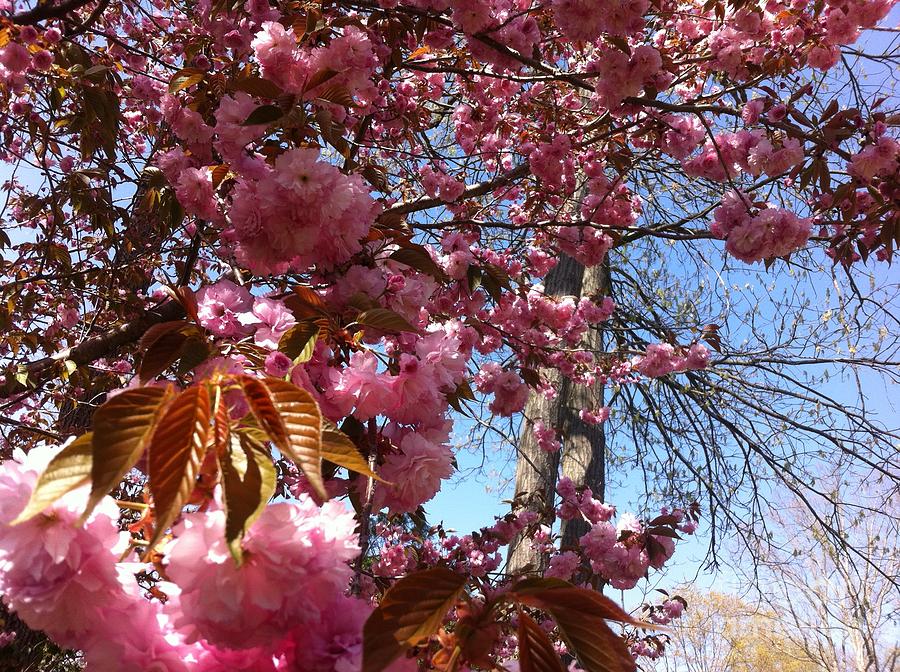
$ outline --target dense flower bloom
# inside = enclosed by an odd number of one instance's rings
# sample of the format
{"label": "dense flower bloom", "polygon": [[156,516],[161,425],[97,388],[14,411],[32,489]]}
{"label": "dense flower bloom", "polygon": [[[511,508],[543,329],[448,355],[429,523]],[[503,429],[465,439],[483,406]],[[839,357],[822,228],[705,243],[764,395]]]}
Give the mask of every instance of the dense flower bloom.
{"label": "dense flower bloom", "polygon": [[341,596],[330,606],[317,627],[298,628],[293,632],[292,640],[294,655],[291,670],[307,672],[355,672],[360,669],[362,661],[362,628],[373,608],[362,600]]}
{"label": "dense flower bloom", "polygon": [[732,190],[723,197],[721,206],[716,209],[711,230],[713,234],[721,238],[726,238],[726,250],[737,258],[749,263],[769,258],[784,256],[802,248],[809,238],[811,225],[809,219],[802,219],[792,212],[779,208],[764,208],[754,215],[750,212],[747,197]]}
{"label": "dense flower bloom", "polygon": [[634,365],[634,369],[646,376],[651,378],[663,376],[676,370],[677,364],[677,357],[673,348],[670,344],[664,343],[648,345],[644,355],[638,359]]}
{"label": "dense flower bloom", "polygon": [[14,41],[12,41],[0,50],[0,63],[8,70],[12,72],[17,73],[25,71],[31,62],[31,57],[26,47]]}
{"label": "dense flower bloom", "polygon": [[187,168],[182,173],[176,188],[176,194],[180,203],[188,213],[206,220],[212,220],[218,217],[217,207],[210,172],[193,168]]}
{"label": "dense flower bloom", "polygon": [[18,462],[6,461],[0,473],[0,591],[9,605],[33,628],[43,630],[64,646],[78,647],[84,644],[90,629],[111,602],[121,599],[124,595],[116,568],[116,560],[128,545],[128,535],[119,531],[117,524],[119,511],[111,497],[103,499],[82,527],[76,524],[87,504],[89,492],[87,486],[74,490],[55,503],[43,513],[17,525],[9,525],[26,505],[39,475],[59,449],[54,447],[37,447]]}
{"label": "dense flower bloom", "polygon": [[876,176],[895,174],[900,166],[900,142],[890,137],[882,135],[876,142],[868,145],[859,152],[852,156],[849,168],[851,174],[865,180],[870,180]]}
{"label": "dense flower bloom", "polygon": [[262,24],[261,29],[252,42],[251,46],[262,68],[263,76],[287,90],[298,90],[304,83],[308,75],[308,68],[307,61],[297,48],[295,37],[287,31],[282,24],[276,21],[268,21]]}
{"label": "dense flower bloom", "polygon": [[[196,664],[204,649],[198,644],[188,644],[180,634],[175,631],[160,602],[150,602],[137,592],[131,599],[111,603],[96,622],[92,623],[93,634],[83,645],[88,671],[116,670],[122,672],[194,672],[199,668]],[[177,599],[177,594],[172,590],[171,599]]]}
{"label": "dense flower bloom", "polygon": [[553,0],[552,5],[555,20],[565,35],[572,40],[594,40],[604,32],[614,35],[627,35],[640,31],[644,24],[643,14],[647,11],[650,5],[649,0],[604,0],[599,3],[588,0]]}
{"label": "dense flower bloom", "polygon": [[353,515],[337,502],[329,501],[320,508],[309,496],[301,495],[297,502],[273,504],[267,507],[243,540],[244,562],[238,567],[224,541],[225,511],[188,514],[175,529],[175,539],[167,550],[167,574],[181,590],[174,624],[216,645],[228,648],[246,648],[274,643],[290,628],[303,623],[318,622],[329,605],[347,586],[351,573],[347,562],[359,552]]}
{"label": "dense flower bloom", "polygon": [[345,175],[334,166],[319,159],[318,150],[303,148],[290,150],[280,155],[272,167],[255,160],[246,162],[232,194],[232,203],[228,215],[229,226],[223,233],[224,239],[230,242],[238,261],[260,275],[304,270],[311,265],[328,268],[345,261],[362,248],[360,241],[370,229],[378,210],[359,174]]}
{"label": "dense flower bloom", "polygon": [[408,433],[399,443],[400,452],[389,454],[379,471],[380,476],[391,485],[380,485],[375,491],[375,506],[380,507],[387,507],[391,513],[401,513],[415,511],[417,507],[432,498],[440,489],[442,480],[451,477],[453,470],[453,454],[449,446],[431,439],[420,433]]}
{"label": "dense flower bloom", "polygon": [[378,372],[378,359],[372,352],[366,351],[352,356],[348,366],[342,371],[340,381],[331,392],[334,398],[354,407],[354,415],[361,420],[367,420],[377,415],[389,412],[396,407],[398,398],[394,388],[394,377],[385,371]]}
{"label": "dense flower bloom", "polygon": [[198,315],[201,325],[216,335],[227,337],[239,335],[248,332],[241,320],[243,315],[251,310],[253,300],[248,290],[226,279],[222,279],[212,285],[206,285],[197,292],[198,308]]}

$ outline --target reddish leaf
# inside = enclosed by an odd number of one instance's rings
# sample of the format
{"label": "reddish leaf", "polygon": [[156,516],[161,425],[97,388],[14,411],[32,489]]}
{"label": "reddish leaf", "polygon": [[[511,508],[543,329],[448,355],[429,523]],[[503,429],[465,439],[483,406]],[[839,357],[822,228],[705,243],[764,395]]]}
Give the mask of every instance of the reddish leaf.
{"label": "reddish leaf", "polygon": [[313,320],[307,319],[300,321],[288,329],[281,337],[278,344],[278,349],[297,363],[308,361],[311,357],[320,331],[319,325]]}
{"label": "reddish leaf", "polygon": [[176,300],[181,304],[190,320],[199,325],[198,308],[198,304],[197,299],[193,291],[188,287],[181,286],[173,289],[172,291]]}
{"label": "reddish leaf", "polygon": [[242,376],[240,380],[250,407],[263,429],[281,453],[293,461],[303,472],[320,497],[327,499],[321,472],[321,442],[322,426],[321,413],[315,401],[308,392],[290,383],[271,378],[264,381],[248,376]]}
{"label": "reddish leaf", "polygon": [[645,625],[635,619],[614,602],[597,591],[578,587],[566,581],[552,578],[531,578],[520,581],[510,589],[508,596],[519,603],[545,610],[555,605],[566,609],[579,610],[586,614],[609,620],[617,621],[634,625]]}
{"label": "reddish leaf", "polygon": [[[216,406],[213,429],[213,445],[217,456],[222,456],[229,446],[230,442],[231,422],[227,405],[221,397],[220,397],[216,401]],[[216,392],[221,395],[221,390],[219,387]]]}
{"label": "reddish leaf", "polygon": [[380,672],[408,649],[425,641],[437,632],[447,613],[463,593],[466,578],[444,567],[436,567],[406,576],[395,583],[387,592],[364,626],[363,659],[362,672]]}
{"label": "reddish leaf", "polygon": [[176,518],[193,490],[209,437],[211,416],[209,395],[205,384],[186,389],[170,404],[153,436],[149,450],[149,465],[150,488],[154,503],[155,533],[149,544],[151,550]]}
{"label": "reddish leaf", "polygon": [[566,672],[559,656],[556,652],[551,641],[541,626],[521,610],[518,614],[519,625],[518,630],[519,662],[521,672]]}
{"label": "reddish leaf", "polygon": [[141,351],[145,352],[158,340],[163,336],[168,333],[182,329],[187,323],[183,320],[173,320],[152,325],[144,334],[140,340],[138,346]]}
{"label": "reddish leaf", "polygon": [[308,287],[297,285],[292,288],[293,294],[284,299],[285,304],[292,312],[298,320],[303,320],[309,318],[322,318],[328,315],[327,308],[320,296],[315,291]]}
{"label": "reddish leaf", "polygon": [[142,387],[122,391],[100,407],[94,415],[94,428],[92,440],[91,491],[88,504],[82,519],[86,519],[98,502],[110,491],[119,484],[124,476],[136,463],[148,445],[161,415],[171,394],[169,388],[153,387]]}
{"label": "reddish leaf", "polygon": [[370,469],[367,461],[359,451],[351,439],[343,432],[328,421],[323,420],[323,429],[321,443],[321,453],[323,458],[337,465],[371,478],[384,482]]}
{"label": "reddish leaf", "polygon": [[577,658],[585,672],[634,672],[637,668],[625,642],[606,625],[606,619],[646,627],[653,627],[634,619],[613,601],[594,590],[577,587],[563,580],[534,578],[521,581],[511,588],[505,597],[510,600],[540,609],[551,615],[568,647]]}
{"label": "reddish leaf", "polygon": [[174,93],[180,90],[188,88],[202,81],[205,72],[196,68],[186,67],[176,72],[171,79],[169,83],[169,92]]}
{"label": "reddish leaf", "polygon": [[217,188],[225,179],[230,171],[230,164],[217,164],[211,172],[211,179],[214,188]]}
{"label": "reddish leaf", "polygon": [[339,72],[328,68],[324,68],[314,74],[305,82],[304,91],[310,91],[339,74]]}
{"label": "reddish leaf", "polygon": [[411,244],[407,247],[402,247],[391,254],[389,258],[397,262],[401,263],[428,274],[441,282],[447,278],[446,274],[443,270],[432,258],[424,247],[416,244]]}
{"label": "reddish leaf", "polygon": [[316,99],[346,107],[351,107],[355,104],[352,95],[346,87],[339,84],[332,83],[323,85],[316,93]]}
{"label": "reddish leaf", "polygon": [[677,524],[680,522],[680,518],[670,514],[668,515],[662,515],[658,516],[652,520],[647,524],[652,527],[662,525],[667,525],[672,526]]}
{"label": "reddish leaf", "polygon": [[284,116],[284,112],[278,105],[264,105],[254,109],[241,125],[243,126],[266,125],[280,119]]}
{"label": "reddish leaf", "polygon": [[271,81],[255,76],[249,76],[235,80],[232,84],[232,88],[237,91],[242,91],[254,96],[262,98],[275,99],[282,95],[282,89]]}
{"label": "reddish leaf", "polygon": [[558,608],[550,611],[562,637],[569,649],[576,656],[584,672],[634,672],[638,669],[623,638],[612,631],[601,618],[581,615],[576,611]]}
{"label": "reddish leaf", "polygon": [[680,535],[674,530],[670,527],[666,526],[655,526],[647,529],[646,532],[652,535],[669,537],[675,539],[681,539]]}
{"label": "reddish leaf", "polygon": [[189,345],[205,347],[206,342],[202,334],[197,327],[184,321],[177,321],[155,326],[166,327],[151,335],[149,330],[145,337],[152,336],[139,366],[139,378],[143,383],[154,378],[184,355]]}

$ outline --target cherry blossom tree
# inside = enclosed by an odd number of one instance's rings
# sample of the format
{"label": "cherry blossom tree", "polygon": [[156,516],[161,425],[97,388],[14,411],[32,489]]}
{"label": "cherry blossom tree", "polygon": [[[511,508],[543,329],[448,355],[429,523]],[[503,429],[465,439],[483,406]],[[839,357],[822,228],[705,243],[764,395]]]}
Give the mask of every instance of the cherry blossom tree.
{"label": "cherry blossom tree", "polygon": [[[546,670],[625,671],[662,654],[665,641],[654,628],[679,616],[684,604],[674,597],[629,614],[600,592],[604,586],[629,590],[669,561],[678,540],[696,530],[702,507],[676,489],[658,511],[617,512],[562,426],[538,398],[564,394],[581,425],[603,425],[614,395],[645,394],[647,382],[701,381],[722,341],[715,324],[670,331],[645,296],[654,279],[616,283],[614,261],[662,240],[748,265],[794,268],[811,258],[841,271],[852,286],[858,265],[889,264],[900,239],[897,116],[886,94],[849,101],[816,88],[867,29],[877,29],[893,0],[725,2],[538,0],[267,1],[69,0],[27,6],[0,0],[0,83],[5,181],[0,352],[4,463],[0,472],[0,595],[16,617],[60,646],[81,651],[88,670],[223,670]],[[564,478],[545,483],[541,512],[528,505],[463,536],[427,524],[421,510],[454,471],[454,423],[481,401],[490,427],[526,417],[522,455],[563,462]],[[503,571],[503,548],[525,535],[540,562]],[[868,445],[852,457],[896,479],[895,459]],[[696,391],[677,398],[691,410],[709,403]],[[614,346],[597,335],[624,333]],[[565,521],[562,538],[548,522]]]}

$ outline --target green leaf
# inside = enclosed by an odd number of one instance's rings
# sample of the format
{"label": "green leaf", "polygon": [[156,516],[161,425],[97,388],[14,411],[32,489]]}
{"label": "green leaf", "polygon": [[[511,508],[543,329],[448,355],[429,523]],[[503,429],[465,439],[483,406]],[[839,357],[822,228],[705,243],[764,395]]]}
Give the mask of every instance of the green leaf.
{"label": "green leaf", "polygon": [[241,541],[249,528],[262,512],[275,491],[277,476],[275,466],[263,443],[254,439],[248,433],[238,432],[232,434],[229,448],[221,455],[219,460],[222,478],[226,516],[225,536],[229,548],[236,562],[240,564],[242,560]]}
{"label": "green leaf", "polygon": [[520,672],[567,672],[561,660],[547,634],[536,621],[520,610],[518,614],[518,639]]}
{"label": "green leaf", "polygon": [[363,456],[349,437],[329,421],[323,419],[323,427],[321,443],[321,453],[323,458],[337,465],[371,478],[385,482],[371,470],[367,461]]}
{"label": "green leaf", "polygon": [[23,522],[39,514],[60,498],[69,492],[90,482],[91,470],[91,451],[92,433],[86,433],[77,438],[52,459],[38,479],[30,499],[21,513],[12,521],[13,525]]}
{"label": "green leaf", "polygon": [[251,410],[262,428],[283,455],[297,464],[321,498],[328,499],[321,473],[321,450],[322,420],[318,405],[308,392],[290,383],[272,378],[262,380],[248,376],[241,376],[240,381]]}
{"label": "green leaf", "polygon": [[95,412],[92,442],[91,491],[87,507],[82,520],[86,519],[101,499],[121,482],[126,473],[136,464],[149,443],[155,428],[172,393],[169,388],[153,387],[142,387],[124,390],[106,402]]}
{"label": "green leaf", "polygon": [[384,331],[403,332],[417,332],[418,330],[410,324],[407,320],[397,313],[388,309],[376,308],[365,311],[358,315],[355,322],[360,325],[379,329]]}
{"label": "green leaf", "polygon": [[209,438],[211,414],[209,394],[204,384],[184,390],[170,405],[154,433],[149,450],[149,468],[150,488],[154,504],[155,531],[147,550],[152,549],[179,514],[193,491]]}
{"label": "green leaf", "polygon": [[257,108],[252,112],[242,124],[242,126],[248,126],[268,124],[281,119],[284,115],[283,110],[276,105],[265,105]]}
{"label": "green leaf", "polygon": [[278,349],[293,360],[295,364],[308,361],[312,356],[320,330],[318,325],[312,320],[302,320],[288,329],[279,340]]}
{"label": "green leaf", "polygon": [[408,649],[425,641],[438,631],[447,613],[463,593],[466,581],[465,577],[444,567],[436,567],[411,574],[397,581],[385,594],[380,604],[366,621],[364,631],[362,672],[380,672]]}

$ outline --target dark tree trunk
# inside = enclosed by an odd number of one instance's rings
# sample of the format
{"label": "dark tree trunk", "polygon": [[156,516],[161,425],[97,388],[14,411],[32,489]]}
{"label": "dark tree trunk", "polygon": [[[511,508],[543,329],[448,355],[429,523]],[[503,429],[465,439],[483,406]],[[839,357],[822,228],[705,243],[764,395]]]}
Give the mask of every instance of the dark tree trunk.
{"label": "dark tree trunk", "polygon": [[[553,525],[553,501],[559,468],[578,485],[589,485],[599,499],[603,497],[605,482],[605,438],[603,426],[584,423],[579,416],[580,409],[593,409],[602,404],[602,388],[598,388],[600,398],[595,390],[574,384],[554,370],[542,370],[541,375],[559,391],[552,401],[534,391],[529,398],[520,430],[515,485],[516,511],[530,510],[539,514],[541,523]],[[548,274],[545,288],[546,294],[554,296],[597,296],[607,291],[608,275],[605,264],[587,269],[572,258],[563,256],[557,266]],[[513,575],[544,570],[542,558],[531,547],[530,536],[527,532],[513,541],[510,547],[507,569]],[[560,434],[562,445],[561,453],[548,453],[540,449],[533,435],[533,425],[538,419],[555,428]],[[588,528],[582,521],[571,521],[563,527],[563,544],[573,544]],[[601,331],[592,328],[585,338],[587,348],[595,352],[601,352]]]}

